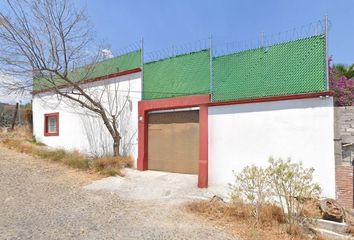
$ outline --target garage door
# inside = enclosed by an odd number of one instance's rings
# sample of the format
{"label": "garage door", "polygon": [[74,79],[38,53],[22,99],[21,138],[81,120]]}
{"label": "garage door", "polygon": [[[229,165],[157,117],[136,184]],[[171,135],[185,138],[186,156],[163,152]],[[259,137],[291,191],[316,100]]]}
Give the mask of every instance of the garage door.
{"label": "garage door", "polygon": [[148,137],[148,168],[151,170],[156,170],[180,173],[198,174],[199,144],[199,111],[180,111],[178,112],[154,113],[149,114]]}

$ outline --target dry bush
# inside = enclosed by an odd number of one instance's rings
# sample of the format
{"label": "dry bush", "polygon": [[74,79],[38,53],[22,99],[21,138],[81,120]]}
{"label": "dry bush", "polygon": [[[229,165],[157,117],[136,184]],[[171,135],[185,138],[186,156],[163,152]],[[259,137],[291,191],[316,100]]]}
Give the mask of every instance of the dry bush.
{"label": "dry bush", "polygon": [[107,156],[106,157],[102,157],[93,159],[92,164],[93,168],[98,172],[104,175],[113,176],[118,175],[122,176],[121,169],[127,167],[132,167],[133,165],[133,161],[132,157],[128,156],[117,156],[113,157]]}
{"label": "dry bush", "polygon": [[348,225],[348,227],[346,229],[346,233],[350,234],[354,236],[354,226],[352,225]]}
{"label": "dry bush", "polygon": [[[282,159],[276,160],[269,158],[269,167],[265,168],[259,167],[253,165],[247,166],[239,172],[234,173],[235,179],[234,183],[230,185],[231,189],[231,196],[234,201],[242,201],[252,206],[252,214],[254,218],[254,224],[262,226],[266,225],[271,226],[276,217],[275,222],[288,224],[288,228],[287,232],[295,236],[301,236],[302,232],[300,225],[302,221],[306,216],[311,217],[315,215],[321,217],[321,213],[317,213],[319,209],[309,204],[308,208],[304,210],[304,206],[308,199],[318,199],[320,192],[319,184],[313,183],[313,173],[314,169],[308,169],[303,167],[302,163],[295,163],[290,160],[284,161]],[[274,199],[278,200],[279,207],[273,206]]]}
{"label": "dry bush", "polygon": [[234,172],[235,182],[232,184],[230,184],[231,196],[234,201],[245,201],[250,204],[253,208],[253,213],[257,222],[260,221],[261,210],[268,201],[271,193],[270,184],[268,180],[267,172],[263,168],[252,165],[253,166],[247,166],[240,172]]}
{"label": "dry bush", "polygon": [[320,208],[320,201],[317,199],[311,199],[306,201],[305,200],[304,206],[301,213],[301,216],[307,218],[313,218],[318,219],[322,218],[322,212]]}
{"label": "dry bush", "polygon": [[321,192],[319,184],[313,182],[313,176],[314,168],[304,168],[302,162],[292,162],[290,158],[286,161],[280,159],[276,160],[270,157],[269,161],[270,165],[267,169],[267,174],[271,180],[271,187],[275,194],[286,218],[289,229],[288,232],[295,235],[299,232],[299,225],[303,219],[302,215],[304,206],[307,199],[318,199]]}
{"label": "dry bush", "polygon": [[275,224],[273,223],[286,223],[286,219],[283,212],[281,208],[275,205],[270,204],[266,204],[261,208],[259,220],[261,225],[266,226],[271,226]]}

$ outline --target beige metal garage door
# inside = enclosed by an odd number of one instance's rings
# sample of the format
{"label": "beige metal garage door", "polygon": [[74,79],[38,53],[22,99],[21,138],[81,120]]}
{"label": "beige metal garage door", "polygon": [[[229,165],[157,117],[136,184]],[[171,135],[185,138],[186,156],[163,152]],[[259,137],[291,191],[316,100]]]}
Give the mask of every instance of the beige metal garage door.
{"label": "beige metal garage door", "polygon": [[149,114],[148,139],[148,168],[151,170],[156,170],[180,173],[198,174],[199,144],[199,111],[180,111],[178,112],[156,113]]}

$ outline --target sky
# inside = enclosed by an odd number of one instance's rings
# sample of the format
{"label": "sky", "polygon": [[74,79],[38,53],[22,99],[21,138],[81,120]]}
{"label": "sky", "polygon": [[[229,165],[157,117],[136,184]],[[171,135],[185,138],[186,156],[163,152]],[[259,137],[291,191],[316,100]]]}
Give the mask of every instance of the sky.
{"label": "sky", "polygon": [[144,52],[152,52],[187,43],[205,39],[212,35],[216,42],[237,41],[246,42],[250,39],[257,40],[262,32],[266,35],[275,34],[315,22],[322,19],[327,15],[330,21],[329,38],[329,53],[333,58],[334,63],[354,64],[354,0],[241,0],[164,0],[131,0],[127,1],[117,0],[77,0],[76,3],[86,7],[97,37],[110,45],[111,50],[116,51],[144,38]]}
{"label": "sky", "polygon": [[[144,37],[144,49],[145,53],[154,52],[163,49],[171,49],[171,46],[180,46],[186,43],[194,43],[200,40],[207,40],[211,34],[216,45],[231,41],[249,43],[258,41],[262,32],[266,36],[305,26],[323,19],[326,14],[330,21],[328,52],[334,63],[354,64],[354,0],[213,0],[101,0],[74,0],[78,7],[86,7],[88,15],[91,20],[97,39],[101,42],[108,44],[113,53],[119,50],[126,50],[128,46]],[[11,101],[9,95],[0,92],[0,101],[15,102],[15,97],[11,96]]]}

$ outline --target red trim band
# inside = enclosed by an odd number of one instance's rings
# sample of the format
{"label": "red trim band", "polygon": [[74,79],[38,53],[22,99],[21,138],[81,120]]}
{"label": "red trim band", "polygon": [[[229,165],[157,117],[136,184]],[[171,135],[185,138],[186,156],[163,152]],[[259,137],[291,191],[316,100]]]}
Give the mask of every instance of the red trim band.
{"label": "red trim band", "polygon": [[276,101],[291,100],[302,99],[319,97],[324,96],[332,96],[336,93],[333,91],[323,91],[325,92],[306,93],[302,94],[298,94],[282,96],[278,96],[264,97],[258,98],[244,99],[228,101],[213,102],[209,102],[208,105],[209,106],[230,105],[239,104],[254,103],[265,102]]}

